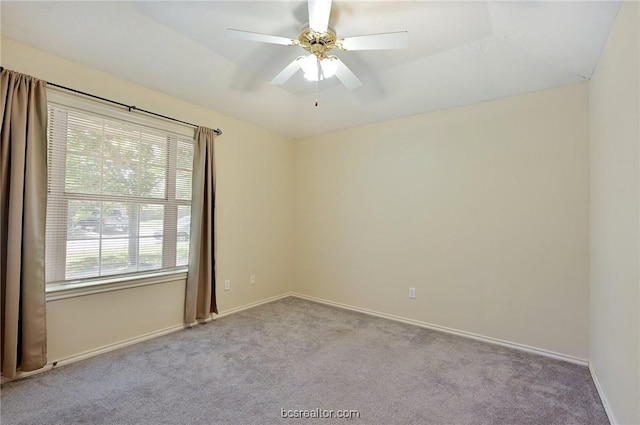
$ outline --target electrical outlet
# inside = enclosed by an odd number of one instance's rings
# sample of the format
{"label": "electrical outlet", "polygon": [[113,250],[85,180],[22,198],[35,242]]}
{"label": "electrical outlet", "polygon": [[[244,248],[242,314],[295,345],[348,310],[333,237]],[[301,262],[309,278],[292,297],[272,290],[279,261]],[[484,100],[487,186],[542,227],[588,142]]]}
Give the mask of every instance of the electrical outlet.
{"label": "electrical outlet", "polygon": [[252,285],[256,284],[256,275],[254,274],[253,273],[250,277],[250,284]]}
{"label": "electrical outlet", "polygon": [[409,290],[409,298],[414,299],[416,298],[416,291],[414,287],[410,287]]}
{"label": "electrical outlet", "polygon": [[224,283],[224,290],[226,291],[230,290],[231,284],[230,280],[225,280]]}

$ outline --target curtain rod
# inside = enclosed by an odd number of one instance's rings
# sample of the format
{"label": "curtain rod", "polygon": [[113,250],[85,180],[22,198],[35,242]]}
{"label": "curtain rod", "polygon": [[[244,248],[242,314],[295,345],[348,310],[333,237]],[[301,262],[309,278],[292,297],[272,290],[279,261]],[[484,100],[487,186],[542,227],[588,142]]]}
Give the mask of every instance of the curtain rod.
{"label": "curtain rod", "polygon": [[[168,120],[188,125],[194,127],[199,127],[198,125],[174,118],[153,112],[130,105],[88,93],[51,82],[47,82],[48,85],[52,86],[78,94],[96,99],[114,104],[128,109],[130,113],[132,111],[137,111],[162,118]],[[222,135],[222,130],[218,128],[213,130],[217,136]],[[6,68],[0,66],[0,73]]]}

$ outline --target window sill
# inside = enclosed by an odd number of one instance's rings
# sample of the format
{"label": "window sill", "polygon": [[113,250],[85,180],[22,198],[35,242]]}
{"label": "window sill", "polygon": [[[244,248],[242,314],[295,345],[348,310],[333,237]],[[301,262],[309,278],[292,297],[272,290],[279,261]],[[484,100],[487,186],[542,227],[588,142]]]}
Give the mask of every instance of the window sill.
{"label": "window sill", "polygon": [[187,268],[182,269],[157,272],[131,276],[106,277],[103,279],[56,284],[49,284],[46,288],[46,301],[51,301],[82,296],[151,285],[181,280],[186,280],[187,274]]}

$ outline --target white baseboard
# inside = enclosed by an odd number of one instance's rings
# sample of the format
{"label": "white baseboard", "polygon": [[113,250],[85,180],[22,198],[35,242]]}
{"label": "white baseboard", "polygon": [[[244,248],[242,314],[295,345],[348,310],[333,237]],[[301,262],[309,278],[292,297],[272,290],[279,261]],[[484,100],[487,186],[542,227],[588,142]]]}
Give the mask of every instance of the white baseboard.
{"label": "white baseboard", "polygon": [[[198,323],[204,323],[222,318],[229,315],[291,296],[365,314],[451,334],[540,355],[585,366],[589,365],[597,389],[612,425],[616,423],[613,419],[613,415],[605,398],[594,371],[589,364],[587,360],[543,349],[468,332],[379,312],[318,298],[297,293],[289,292],[234,308],[222,312]],[[70,356],[50,362],[42,368],[32,372],[18,372],[13,380],[22,378],[50,370],[56,367],[62,366],[154,338],[180,330],[192,325],[181,324],[142,335]],[[10,381],[2,376],[2,383]]]}
{"label": "white baseboard", "polygon": [[55,368],[72,363],[92,357],[112,351],[138,343],[165,335],[181,330],[185,328],[185,324],[179,324],[160,330],[151,332],[138,336],[90,350],[77,354],[62,358],[53,362]]}
{"label": "white baseboard", "polygon": [[358,312],[373,316],[392,320],[446,333],[489,343],[515,349],[580,365],[585,366],[589,364],[587,360],[580,358],[518,343],[455,329],[429,323],[392,315],[323,299],[296,293],[290,294],[295,297],[328,305]]}
{"label": "white baseboard", "polygon": [[589,365],[589,369],[591,376],[600,398],[603,406],[608,418],[611,425],[617,425],[619,422],[615,418],[604,392],[599,380],[598,375],[592,363],[590,361]]}
{"label": "white baseboard", "polygon": [[291,296],[293,294],[289,292],[262,300],[224,311],[207,319],[198,321],[188,325],[182,324],[176,325],[160,330],[152,332],[100,347],[49,362],[42,368],[34,371],[26,372],[18,372],[14,378],[10,379],[3,377],[0,379],[2,384],[10,381],[27,377],[82,360],[151,339],[193,326],[201,323],[205,323],[214,320],[245,310]]}
{"label": "white baseboard", "polygon": [[8,382],[21,379],[47,371],[53,368],[53,363],[48,363],[43,367],[36,370],[27,372],[17,371],[15,377],[10,379],[3,376],[0,377],[0,385],[3,385]]}
{"label": "white baseboard", "polygon": [[114,343],[55,360],[49,362],[42,368],[34,371],[26,372],[18,372],[14,378],[10,379],[2,377],[2,383],[8,382],[41,373],[58,367],[66,365],[125,347],[131,345],[177,331],[185,328],[185,324],[179,324],[160,330],[151,332]]}
{"label": "white baseboard", "polygon": [[280,299],[286,298],[292,296],[294,293],[289,292],[283,294],[258,301],[238,307],[226,310],[218,314],[213,316],[211,320],[217,320],[223,317],[245,310],[276,301]]}

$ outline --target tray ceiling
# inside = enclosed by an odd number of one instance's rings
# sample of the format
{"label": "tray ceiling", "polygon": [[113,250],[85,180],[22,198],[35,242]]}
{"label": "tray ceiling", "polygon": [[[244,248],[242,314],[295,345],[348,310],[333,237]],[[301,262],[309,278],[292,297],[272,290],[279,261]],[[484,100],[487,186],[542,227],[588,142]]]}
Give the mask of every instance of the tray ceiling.
{"label": "tray ceiling", "polygon": [[2,35],[56,55],[294,138],[300,138],[335,130],[484,101],[587,80],[591,77],[621,2],[574,1],[452,2],[418,1],[344,1],[334,0],[330,23],[340,37],[409,30],[409,48],[401,51],[368,51],[335,53],[363,80],[363,85],[352,91],[347,90],[333,78],[316,84],[306,81],[300,72],[282,87],[271,86],[268,81],[301,52],[298,48],[226,39],[224,30],[232,28],[296,38],[307,17],[306,1],[110,2],[1,2]]}

